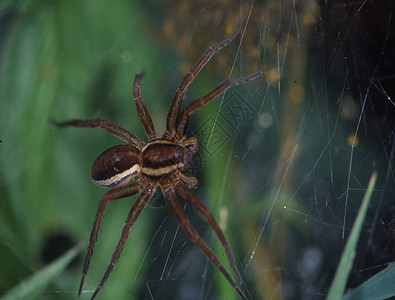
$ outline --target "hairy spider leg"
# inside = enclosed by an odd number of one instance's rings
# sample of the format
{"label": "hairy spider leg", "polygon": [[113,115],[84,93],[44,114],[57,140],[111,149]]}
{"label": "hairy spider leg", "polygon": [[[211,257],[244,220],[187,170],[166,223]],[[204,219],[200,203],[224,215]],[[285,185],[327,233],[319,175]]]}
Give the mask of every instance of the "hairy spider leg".
{"label": "hairy spider leg", "polygon": [[58,127],[74,126],[75,127],[83,127],[94,128],[99,127],[103,130],[120,139],[134,146],[140,150],[145,146],[145,143],[138,137],[134,134],[120,126],[113,123],[109,121],[100,119],[94,119],[92,120],[71,120],[64,122],[56,122],[55,120],[51,120],[52,123]]}
{"label": "hairy spider leg", "polygon": [[175,190],[178,196],[179,196],[185,201],[191,204],[206,220],[210,226],[214,231],[216,235],[224,249],[228,258],[231,267],[239,284],[243,281],[236,267],[233,255],[232,255],[230,247],[228,242],[222,231],[208,208],[201,202],[198,199],[191,191],[178,180],[175,183]]}
{"label": "hairy spider leg", "polygon": [[128,215],[123,228],[120,239],[112,256],[111,261],[106,270],[103,276],[94,293],[91,298],[91,300],[95,299],[95,298],[107,280],[115,265],[118,261],[124,246],[129,237],[130,230],[141,213],[148,203],[154,192],[156,188],[151,186],[143,186],[141,192],[137,199],[133,205]]}
{"label": "hairy spider leg", "polygon": [[94,247],[98,237],[98,233],[100,229],[100,225],[108,203],[115,200],[128,197],[133,195],[139,192],[140,188],[140,182],[138,181],[131,184],[108,191],[104,196],[101,201],[98,208],[91,234],[87,253],[85,259],[78,294],[79,297],[81,294],[84,282],[89,266],[91,258],[93,253]]}
{"label": "hairy spider leg", "polygon": [[156,137],[156,133],[154,125],[146,106],[141,96],[140,92],[140,88],[141,80],[144,76],[146,72],[142,72],[142,73],[136,75],[135,78],[133,88],[133,95],[136,108],[139,118],[149,139],[149,141],[154,140]]}
{"label": "hairy spider leg", "polygon": [[193,137],[189,137],[191,138],[188,138],[181,143],[183,147],[190,147],[188,148],[193,154],[198,148],[198,142],[197,138]]}
{"label": "hairy spider leg", "polygon": [[202,107],[217,96],[232,86],[242,84],[254,79],[262,75],[262,72],[258,72],[246,77],[228,79],[201,98],[198,99],[189,104],[180,115],[177,122],[176,135],[177,138],[181,139],[185,136],[185,132],[187,125],[189,119],[191,114],[198,109]]}
{"label": "hairy spider leg", "polygon": [[202,69],[214,55],[218,51],[225,47],[237,36],[240,31],[240,28],[237,28],[228,38],[214,46],[208,48],[203,55],[194,66],[183,78],[174,96],[167,116],[166,127],[166,131],[164,136],[175,136],[176,124],[182,101],[185,95],[186,89],[193,80]]}
{"label": "hairy spider leg", "polygon": [[169,208],[191,241],[198,246],[201,250],[206,256],[220,271],[231,285],[237,292],[242,299],[244,300],[247,298],[244,294],[240,289],[227,270],[226,270],[217,257],[207,244],[204,241],[200,236],[198,232],[194,229],[189,220],[182,207],[178,201],[170,180],[166,182],[161,182],[160,186],[162,190],[167,204]]}
{"label": "hairy spider leg", "polygon": [[180,179],[187,183],[190,188],[196,188],[198,185],[198,181],[195,177],[191,177],[183,174],[180,170],[176,170],[175,173]]}

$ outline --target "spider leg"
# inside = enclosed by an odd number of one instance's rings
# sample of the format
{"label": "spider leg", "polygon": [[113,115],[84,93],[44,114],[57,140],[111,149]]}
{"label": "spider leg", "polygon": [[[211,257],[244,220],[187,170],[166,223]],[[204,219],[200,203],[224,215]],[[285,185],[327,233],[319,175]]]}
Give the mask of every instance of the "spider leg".
{"label": "spider leg", "polygon": [[125,244],[128,239],[131,227],[133,226],[143,210],[147,206],[148,202],[155,190],[155,187],[143,187],[143,188],[139,196],[130,211],[125,222],[125,224],[122,230],[121,236],[119,241],[112,256],[111,261],[106,270],[91,299],[92,300],[95,298],[107,280],[115,265],[118,261],[121,253]]}
{"label": "spider leg", "polygon": [[242,299],[246,299],[246,297],[240,289],[229,273],[224,267],[218,258],[210,248],[204,241],[199,234],[193,227],[190,223],[188,218],[180,204],[177,199],[172,186],[170,183],[165,183],[161,182],[160,185],[165,197],[166,202],[169,208],[180,224],[191,241],[197,245],[211,262],[216,266],[231,285],[236,291]]}
{"label": "spider leg", "polygon": [[190,116],[193,112],[202,107],[217,96],[232,86],[233,86],[245,83],[256,78],[262,74],[262,72],[258,72],[246,77],[228,79],[201,98],[197,99],[187,106],[181,114],[177,122],[176,134],[179,139],[184,138],[185,134],[186,127]]}
{"label": "spider leg", "polygon": [[191,137],[185,140],[181,143],[183,147],[188,147],[188,148],[191,153],[192,154],[197,151],[198,147],[198,143],[197,138],[193,137]]}
{"label": "spider leg", "polygon": [[216,52],[220,50],[229,44],[237,35],[240,31],[240,28],[237,28],[228,38],[214,46],[210,47],[206,51],[203,55],[194,66],[183,78],[174,96],[167,116],[166,129],[166,135],[174,136],[176,128],[176,124],[182,101],[184,97],[187,88],[197,75],[208,62]]}
{"label": "spider leg", "polygon": [[114,136],[119,138],[129,144],[136,146],[140,150],[144,147],[145,143],[138,137],[132,133],[125,129],[120,126],[106,120],[98,119],[91,120],[71,120],[63,122],[59,122],[52,120],[51,121],[53,124],[59,127],[64,127],[68,126],[81,127],[95,128],[98,127]]}
{"label": "spider leg", "polygon": [[175,188],[176,192],[182,199],[191,204],[194,208],[198,210],[208,223],[214,231],[217,237],[225,250],[227,256],[231,267],[232,268],[238,282],[241,283],[242,281],[241,277],[236,267],[233,255],[232,254],[227,240],[210,211],[204,204],[199,201],[195,194],[194,194],[185,186],[178,180],[175,183]]}
{"label": "spider leg", "polygon": [[146,106],[141,96],[140,92],[140,88],[141,80],[144,76],[146,72],[142,72],[142,73],[136,75],[134,80],[133,91],[133,95],[136,108],[139,118],[150,141],[156,138],[156,133],[154,125]]}
{"label": "spider leg", "polygon": [[197,179],[194,177],[187,176],[183,174],[180,170],[177,170],[176,173],[177,176],[185,182],[189,184],[187,185],[191,188],[195,188],[197,187],[199,183]]}
{"label": "spider leg", "polygon": [[93,252],[96,241],[97,243],[98,234],[100,227],[101,222],[108,203],[115,200],[131,196],[139,192],[140,188],[140,182],[134,182],[132,184],[117,188],[107,192],[102,199],[99,205],[91,234],[90,239],[88,250],[86,255],[82,273],[82,277],[80,283],[78,294],[79,297],[81,294],[84,282]]}

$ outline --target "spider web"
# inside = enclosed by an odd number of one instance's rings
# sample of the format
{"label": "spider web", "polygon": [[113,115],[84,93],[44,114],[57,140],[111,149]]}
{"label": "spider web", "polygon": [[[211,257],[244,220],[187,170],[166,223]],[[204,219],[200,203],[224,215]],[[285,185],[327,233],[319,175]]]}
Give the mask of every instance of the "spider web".
{"label": "spider web", "polygon": [[[348,283],[349,288],[355,287],[393,261],[395,250],[393,245],[394,197],[394,174],[393,170],[395,105],[391,83],[393,76],[392,50],[394,37],[393,4],[386,3],[390,9],[383,9],[383,3],[374,4],[367,1],[339,2],[332,4],[303,1],[284,1],[280,4],[252,2],[238,9],[248,10],[247,17],[241,20],[242,36],[228,76],[232,77],[261,69],[266,73],[265,81],[228,91],[220,99],[219,106],[214,113],[201,118],[190,132],[199,138],[200,146],[197,168],[204,185],[198,193],[211,209],[226,206],[231,229],[228,233],[232,245],[244,245],[234,252],[239,265],[246,276],[246,284],[254,282],[248,296],[258,299],[314,299],[325,297],[370,177],[375,170],[380,174],[373,201],[362,232],[354,267]],[[190,290],[196,299],[216,298],[216,293],[209,292],[215,283],[208,270],[210,266],[199,258],[201,277],[193,288],[189,282],[193,270],[189,262],[196,260],[197,249],[173,248],[167,251],[169,257],[179,250],[188,252],[175,258],[173,266],[165,266],[168,277],[176,279],[179,292],[176,297],[182,299]],[[207,198],[210,180],[205,181],[211,161],[219,159],[225,161],[215,201]],[[252,31],[257,17],[260,22],[258,39],[255,46],[261,49],[253,64],[244,58],[252,45],[245,37]]]}

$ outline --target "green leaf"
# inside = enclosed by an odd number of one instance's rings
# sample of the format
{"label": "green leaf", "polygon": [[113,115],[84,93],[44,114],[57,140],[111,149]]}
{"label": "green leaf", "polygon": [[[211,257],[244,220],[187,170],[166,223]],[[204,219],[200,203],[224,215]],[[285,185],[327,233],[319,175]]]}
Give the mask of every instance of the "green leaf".
{"label": "green leaf", "polygon": [[333,281],[330,288],[327,298],[327,300],[334,300],[341,299],[344,294],[345,288],[350,271],[354,260],[357,243],[359,238],[362,227],[365,217],[370,201],[377,177],[377,173],[375,171],[371,176],[367,190],[365,194],[360,208],[354,224],[350,235],[348,239],[342,256]]}
{"label": "green leaf", "polygon": [[0,298],[0,300],[4,300],[33,299],[38,296],[45,287],[54,279],[60,274],[64,271],[69,264],[76,256],[81,250],[82,246],[81,244],[78,244],[60,257],[39,271],[33,274],[13,288]]}
{"label": "green leaf", "polygon": [[352,300],[356,299],[361,300],[365,300],[386,299],[395,296],[395,284],[394,286],[395,278],[395,262],[380,272],[372,277],[368,280],[352,291],[346,294],[343,298],[343,300]]}

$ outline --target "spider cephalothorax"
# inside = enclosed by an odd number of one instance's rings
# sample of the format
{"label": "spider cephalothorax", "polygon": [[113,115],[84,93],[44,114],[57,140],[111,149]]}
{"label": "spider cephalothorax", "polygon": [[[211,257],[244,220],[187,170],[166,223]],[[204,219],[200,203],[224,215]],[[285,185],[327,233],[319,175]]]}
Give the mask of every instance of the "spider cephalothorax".
{"label": "spider cephalothorax", "polygon": [[[91,234],[89,246],[85,260],[78,294],[81,294],[84,282],[93,252],[104,213],[108,203],[114,200],[131,196],[140,192],[128,215],[121,236],[110,262],[102,278],[91,299],[94,299],[103,286],[118,260],[132,227],[158,186],[161,188],[168,206],[189,238],[200,248],[207,257],[221,272],[237,292],[241,298],[246,299],[238,284],[242,281],[238,272],[228,242],[208,208],[198,200],[190,188],[197,186],[198,182],[196,178],[185,175],[189,168],[191,156],[197,150],[198,144],[196,137],[186,138],[185,131],[190,115],[230,87],[247,82],[263,74],[261,71],[247,77],[228,79],[204,96],[192,102],[180,113],[181,103],[187,87],[215,53],[230,43],[241,30],[237,29],[232,35],[223,41],[207,50],[192,69],[183,78],[172,101],[167,117],[166,130],[161,138],[157,138],[152,120],[140,94],[140,83],[145,73],[136,75],[133,87],[134,100],[139,118],[149,139],[148,143],[144,143],[141,139],[127,130],[111,122],[99,119],[89,120],[73,120],[60,123],[55,122],[58,127],[70,126],[83,127],[98,127],[127,143],[111,147],[103,152],[97,159],[93,165],[91,175],[94,182],[102,186],[112,188],[104,196],[99,205]],[[204,241],[190,223],[178,200],[176,195],[192,205],[206,220],[213,230],[224,248],[235,277],[235,280],[221,263],[219,259]]]}

